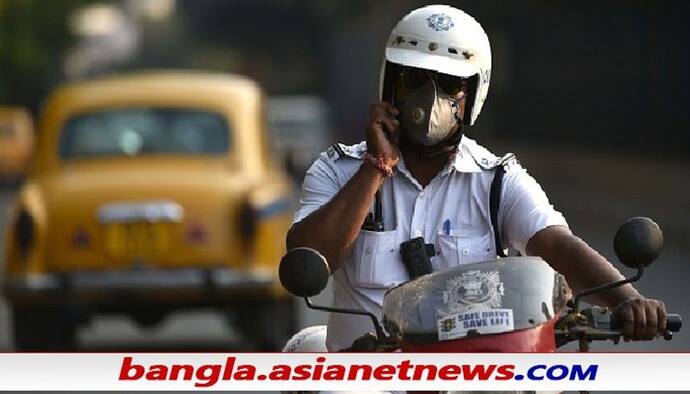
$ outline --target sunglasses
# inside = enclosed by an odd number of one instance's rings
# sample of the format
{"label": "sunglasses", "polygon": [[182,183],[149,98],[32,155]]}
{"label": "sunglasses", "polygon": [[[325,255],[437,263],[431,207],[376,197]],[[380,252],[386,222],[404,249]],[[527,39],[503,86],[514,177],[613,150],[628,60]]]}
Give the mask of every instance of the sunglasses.
{"label": "sunglasses", "polygon": [[462,92],[467,92],[467,79],[460,77],[444,74],[433,71],[415,68],[407,67],[400,72],[400,80],[401,84],[405,89],[412,90],[419,88],[430,79],[435,80],[438,86],[446,93],[451,96],[456,96]]}

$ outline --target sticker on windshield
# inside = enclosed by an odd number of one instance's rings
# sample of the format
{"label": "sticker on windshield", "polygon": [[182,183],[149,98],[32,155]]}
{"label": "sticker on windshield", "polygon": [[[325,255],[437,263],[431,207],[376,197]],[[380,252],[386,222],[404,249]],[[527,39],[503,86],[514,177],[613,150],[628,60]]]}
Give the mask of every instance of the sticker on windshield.
{"label": "sticker on windshield", "polygon": [[448,340],[460,338],[467,336],[472,331],[481,334],[492,334],[511,331],[515,330],[514,329],[513,309],[488,309],[476,310],[469,311],[447,316],[437,320],[437,330],[439,340]]}
{"label": "sticker on windshield", "polygon": [[502,299],[504,292],[504,287],[498,271],[487,271],[475,270],[462,273],[460,276],[448,280],[443,296],[444,303],[448,306],[449,312],[463,312],[475,309],[484,309],[499,308],[502,304]]}

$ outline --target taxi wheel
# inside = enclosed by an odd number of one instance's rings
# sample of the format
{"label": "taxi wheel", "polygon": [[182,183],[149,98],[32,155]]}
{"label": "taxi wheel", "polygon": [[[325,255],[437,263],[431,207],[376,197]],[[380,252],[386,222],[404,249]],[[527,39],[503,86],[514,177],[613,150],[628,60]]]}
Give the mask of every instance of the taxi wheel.
{"label": "taxi wheel", "polygon": [[14,306],[12,319],[13,325],[14,345],[16,350],[27,351],[66,350],[71,350],[75,348],[77,343],[77,323],[63,309],[55,307],[20,307]]}
{"label": "taxi wheel", "polygon": [[275,300],[260,302],[251,302],[244,305],[237,311],[236,325],[247,342],[252,344],[256,351],[280,351],[288,340],[297,332],[297,309],[293,298],[282,300]]}

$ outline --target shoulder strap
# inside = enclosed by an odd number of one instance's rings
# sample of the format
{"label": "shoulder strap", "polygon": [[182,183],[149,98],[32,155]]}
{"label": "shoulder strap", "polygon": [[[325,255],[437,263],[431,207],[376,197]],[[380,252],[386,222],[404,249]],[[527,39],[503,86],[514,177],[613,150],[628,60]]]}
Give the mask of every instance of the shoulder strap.
{"label": "shoulder strap", "polygon": [[503,165],[498,165],[495,169],[494,175],[490,190],[490,216],[492,227],[493,227],[496,252],[499,257],[506,257],[502,245],[501,232],[498,225],[498,210],[501,197],[502,183],[503,176],[505,172]]}
{"label": "shoulder strap", "polygon": [[502,244],[501,231],[498,224],[498,212],[501,199],[502,185],[502,180],[506,171],[506,167],[511,163],[516,161],[515,154],[509,153],[500,159],[496,165],[493,179],[491,184],[489,201],[490,205],[490,218],[494,233],[494,237],[496,250],[498,257],[506,257]]}

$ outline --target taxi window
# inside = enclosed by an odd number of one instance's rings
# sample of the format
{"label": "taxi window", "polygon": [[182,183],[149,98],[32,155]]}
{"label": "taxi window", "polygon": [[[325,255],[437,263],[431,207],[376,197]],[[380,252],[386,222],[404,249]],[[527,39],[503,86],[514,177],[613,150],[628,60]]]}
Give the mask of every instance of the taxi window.
{"label": "taxi window", "polygon": [[230,132],[228,124],[222,115],[207,111],[192,109],[164,108],[120,108],[76,115],[67,121],[60,135],[59,154],[61,158],[68,159],[89,158],[103,156],[139,156],[151,154],[190,155],[221,155],[226,153],[230,146]]}

